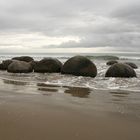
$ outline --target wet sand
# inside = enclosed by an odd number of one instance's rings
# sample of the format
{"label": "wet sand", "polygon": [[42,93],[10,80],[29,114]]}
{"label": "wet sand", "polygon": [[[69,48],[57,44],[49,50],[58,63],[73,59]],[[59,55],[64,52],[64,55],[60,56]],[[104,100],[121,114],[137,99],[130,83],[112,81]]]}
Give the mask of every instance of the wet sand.
{"label": "wet sand", "polygon": [[[110,109],[108,106],[114,105],[110,103],[108,105],[104,104],[100,104],[100,100],[95,95],[98,104],[88,106],[89,105],[84,103],[92,101],[92,96],[88,99],[89,93],[90,95],[89,89],[74,88],[62,87],[67,88],[65,91],[65,95],[57,91],[59,90],[45,90],[45,85],[43,86],[44,90],[41,90],[42,85],[39,85],[38,94],[26,93],[24,91],[20,92],[14,91],[10,91],[11,89],[6,85],[9,88],[0,90],[0,140],[140,140],[140,118],[135,116],[133,113],[121,113],[113,108]],[[47,86],[48,89],[60,89],[60,87]],[[99,96],[103,91],[95,91]],[[137,108],[139,108],[139,104],[136,104]],[[104,95],[105,94],[109,91],[104,91]],[[119,97],[120,99],[125,97]]]}

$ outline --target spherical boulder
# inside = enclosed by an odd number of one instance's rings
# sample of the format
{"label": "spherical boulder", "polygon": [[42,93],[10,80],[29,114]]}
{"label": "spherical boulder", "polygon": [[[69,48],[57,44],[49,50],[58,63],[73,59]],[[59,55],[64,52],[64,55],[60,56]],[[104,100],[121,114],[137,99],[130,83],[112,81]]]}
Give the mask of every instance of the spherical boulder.
{"label": "spherical boulder", "polygon": [[71,58],[65,62],[62,68],[61,74],[62,73],[63,74],[71,74],[77,76],[85,76],[96,77],[97,73],[97,69],[95,65],[92,61],[87,58],[83,56],[75,56]]}
{"label": "spherical boulder", "polygon": [[132,69],[129,65],[121,63],[115,63],[117,64],[113,64],[107,71],[105,75],[105,77],[122,77],[123,78],[136,77],[136,73],[133,69],[133,67]]}
{"label": "spherical boulder", "polygon": [[133,69],[137,69],[138,67],[135,63],[129,62],[125,62],[125,64],[126,64],[133,68]]}
{"label": "spherical boulder", "polygon": [[57,59],[53,58],[45,58],[41,60],[37,62],[37,60],[34,64],[34,72],[43,73],[56,73],[60,72],[62,67],[62,63]]}
{"label": "spherical boulder", "polygon": [[12,60],[16,60],[21,61],[30,62],[34,60],[32,57],[28,56],[19,56],[21,57],[16,57],[12,58]]}
{"label": "spherical boulder", "polygon": [[13,61],[8,67],[7,71],[13,73],[28,73],[33,71],[33,66],[32,68],[31,64],[28,63],[23,61]]}
{"label": "spherical boulder", "polygon": [[119,62],[115,60],[111,60],[106,63],[108,65],[112,65]]}

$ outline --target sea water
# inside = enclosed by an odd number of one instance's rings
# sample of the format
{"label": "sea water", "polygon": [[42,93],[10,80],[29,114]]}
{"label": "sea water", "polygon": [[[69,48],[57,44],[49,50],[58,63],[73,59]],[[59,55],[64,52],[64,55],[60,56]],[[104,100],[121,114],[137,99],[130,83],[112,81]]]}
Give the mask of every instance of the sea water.
{"label": "sea water", "polygon": [[[97,67],[98,73],[96,77],[95,78],[89,77],[78,76],[68,75],[63,75],[59,73],[49,73],[41,74],[37,73],[21,74],[14,74],[8,73],[5,71],[0,71],[0,78],[3,79],[7,79],[23,81],[27,81],[32,83],[37,82],[43,82],[49,84],[59,85],[64,86],[69,86],[86,87],[90,88],[103,90],[114,89],[118,89],[132,91],[140,91],[140,54],[132,53],[105,53],[76,54],[68,53],[41,53],[35,54],[32,53],[28,54],[0,54],[0,61],[8,59],[11,59],[12,57],[19,56],[27,55],[32,57],[36,60],[40,60],[43,58],[47,57],[51,57],[59,59],[62,63],[64,63],[70,58],[73,56],[78,55],[82,55],[88,57],[94,62]],[[135,70],[137,74],[137,78],[105,78],[105,74],[108,68],[110,67],[106,65],[106,61],[112,60],[110,59],[114,57],[118,57],[119,59],[118,61],[123,63],[124,62],[131,62],[135,63],[138,67],[139,68]]]}

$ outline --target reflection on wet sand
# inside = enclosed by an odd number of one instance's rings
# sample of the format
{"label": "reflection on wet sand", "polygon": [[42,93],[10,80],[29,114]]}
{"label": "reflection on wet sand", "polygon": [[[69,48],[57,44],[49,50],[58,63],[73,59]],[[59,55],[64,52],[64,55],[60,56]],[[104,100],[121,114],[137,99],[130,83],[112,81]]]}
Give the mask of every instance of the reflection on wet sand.
{"label": "reflection on wet sand", "polygon": [[125,97],[130,94],[128,92],[120,91],[111,91],[113,92],[109,92],[115,97]]}
{"label": "reflection on wet sand", "polygon": [[58,85],[48,84],[42,83],[37,83],[37,86],[42,87],[61,87]]}
{"label": "reflection on wet sand", "polygon": [[41,91],[52,92],[58,92],[58,89],[46,88],[39,88],[37,89]]}
{"label": "reflection on wet sand", "polygon": [[110,92],[114,98],[111,100],[116,101],[122,101],[123,98],[127,97],[130,93],[129,92],[121,91],[112,91]]}
{"label": "reflection on wet sand", "polygon": [[13,80],[9,79],[11,80],[7,79],[3,79],[3,82],[6,84],[21,85],[28,85],[30,83],[22,81]]}
{"label": "reflection on wet sand", "polygon": [[40,83],[38,83],[37,86],[38,86],[38,90],[42,91],[51,92],[58,92],[60,88],[63,90],[60,90],[67,94],[69,94],[75,97],[85,98],[89,98],[88,97],[91,91],[92,90],[88,88],[76,87],[62,86],[50,84]]}
{"label": "reflection on wet sand", "polygon": [[91,89],[87,88],[73,87],[64,87],[67,88],[65,91],[66,94],[70,94],[75,97],[86,98],[88,98],[91,91]]}
{"label": "reflection on wet sand", "polygon": [[[42,95],[46,95],[49,96],[51,95],[50,92],[58,92],[58,89],[55,88],[60,87],[60,86],[55,85],[57,86],[43,83],[37,83],[37,87],[39,88],[36,88],[40,91],[43,91]],[[44,92],[45,92],[45,93],[44,94]]]}

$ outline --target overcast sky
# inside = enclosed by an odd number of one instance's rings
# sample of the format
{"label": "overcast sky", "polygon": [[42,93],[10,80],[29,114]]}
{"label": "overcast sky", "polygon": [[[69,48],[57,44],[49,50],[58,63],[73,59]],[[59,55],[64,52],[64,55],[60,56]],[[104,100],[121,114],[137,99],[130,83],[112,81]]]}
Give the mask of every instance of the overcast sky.
{"label": "overcast sky", "polygon": [[49,0],[4,0],[0,2],[0,53],[13,52],[25,52],[29,53],[36,52],[55,52],[53,53],[60,52],[58,53],[67,52],[88,52],[92,53],[99,52],[136,52],[140,51],[140,0]]}

